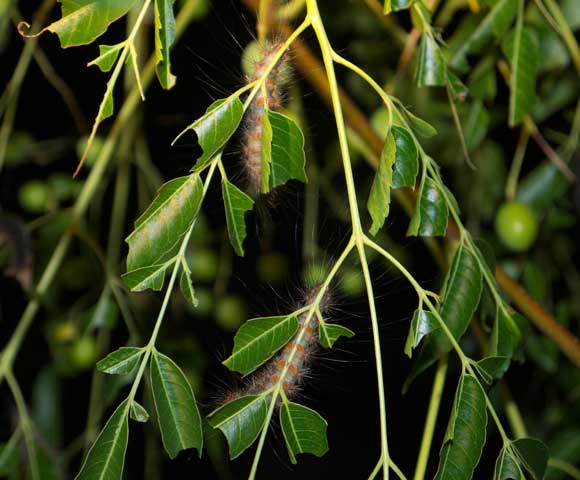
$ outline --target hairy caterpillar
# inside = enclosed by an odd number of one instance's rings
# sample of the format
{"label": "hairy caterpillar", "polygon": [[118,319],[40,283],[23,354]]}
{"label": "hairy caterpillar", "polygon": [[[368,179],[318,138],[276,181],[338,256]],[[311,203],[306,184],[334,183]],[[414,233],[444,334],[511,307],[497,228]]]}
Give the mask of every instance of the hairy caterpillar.
{"label": "hairy caterpillar", "polygon": [[[262,154],[263,120],[266,109],[275,111],[281,108],[284,89],[288,83],[289,75],[288,55],[286,52],[271,70],[264,83],[264,87],[259,90],[248,108],[243,121],[242,140],[242,158],[243,168],[252,194],[255,195],[260,192],[262,183]],[[283,45],[282,41],[270,40],[261,45],[255,43],[248,47],[248,56],[245,60],[249,65],[247,82],[252,82],[260,78],[272,62],[277,52]]]}
{"label": "hairy caterpillar", "polygon": [[[308,310],[297,316],[299,325],[296,333],[285,346],[266,363],[255,372],[243,380],[245,385],[238,389],[231,391],[222,399],[221,404],[226,404],[242,396],[258,394],[269,389],[279,382],[287,397],[294,397],[299,391],[304,380],[308,375],[312,359],[318,349],[319,339],[318,334],[319,320],[315,314],[309,315]],[[327,288],[318,305],[319,312],[324,315],[329,311],[331,304],[331,294]],[[308,306],[314,303],[321,287],[319,285],[307,292],[299,308]]]}

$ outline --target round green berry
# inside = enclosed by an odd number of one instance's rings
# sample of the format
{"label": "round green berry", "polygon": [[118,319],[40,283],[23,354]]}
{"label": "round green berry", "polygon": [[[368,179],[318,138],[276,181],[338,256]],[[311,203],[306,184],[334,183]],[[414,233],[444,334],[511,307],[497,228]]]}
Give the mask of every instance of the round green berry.
{"label": "round green berry", "polygon": [[527,250],[534,242],[538,233],[538,222],[532,210],[525,204],[518,202],[507,202],[500,206],[495,221],[495,226],[497,234],[501,242],[508,248],[513,251],[520,252]]}

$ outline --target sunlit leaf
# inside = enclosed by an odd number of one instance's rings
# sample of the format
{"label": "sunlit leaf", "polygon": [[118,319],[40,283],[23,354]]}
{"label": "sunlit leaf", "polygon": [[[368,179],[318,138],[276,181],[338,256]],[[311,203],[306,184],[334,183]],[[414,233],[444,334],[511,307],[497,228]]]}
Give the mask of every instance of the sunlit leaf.
{"label": "sunlit leaf", "polygon": [[130,408],[130,415],[131,419],[141,423],[146,423],[149,418],[149,414],[144,407],[137,402],[138,401],[132,400]]}
{"label": "sunlit leaf", "polygon": [[136,269],[122,275],[122,278],[125,284],[134,292],[139,292],[147,289],[160,290],[163,286],[166,270],[171,264],[171,262],[166,262]]}
{"label": "sunlit leaf", "polygon": [[165,89],[170,89],[175,85],[176,77],[170,72],[170,48],[175,40],[176,33],[175,28],[175,21],[173,9],[174,0],[155,0],[154,8],[155,32],[155,48],[156,72],[161,86]]}
{"label": "sunlit leaf", "polygon": [[448,208],[445,200],[437,183],[427,176],[423,181],[413,216],[410,222],[407,235],[436,236],[443,236],[446,232],[448,220]]}
{"label": "sunlit leaf", "polygon": [[417,309],[414,313],[409,329],[409,331],[404,349],[405,354],[410,357],[412,356],[412,350],[417,347],[423,338],[424,337],[436,329],[440,328],[440,324],[435,316],[432,312]]}
{"label": "sunlit leaf", "polygon": [[127,260],[127,268],[128,272],[144,267],[148,267],[158,264],[187,231],[196,217],[201,202],[203,185],[197,173],[187,176],[173,179],[162,186],[157,196],[149,207],[135,222],[135,230],[127,237],[126,241],[129,245],[129,252]]}
{"label": "sunlit leaf", "polygon": [[230,369],[241,373],[245,375],[253,371],[265,362],[277,351],[289,341],[296,332],[298,327],[298,319],[292,315],[287,316],[267,317],[256,318],[249,320],[242,325],[236,334],[232,354],[222,363]]}
{"label": "sunlit leaf", "polygon": [[321,345],[325,348],[331,348],[337,340],[341,337],[351,338],[355,335],[353,331],[341,325],[335,324],[330,324],[325,322],[319,324],[319,337]]}
{"label": "sunlit leaf", "polygon": [[266,419],[268,403],[268,397],[261,395],[251,395],[238,398],[212,412],[208,419],[208,423],[214,428],[220,429],[227,439],[229,447],[230,458],[233,459],[240,455],[245,450],[255,441],[264,426]]}
{"label": "sunlit leaf", "polygon": [[304,137],[302,132],[294,120],[280,113],[267,109],[267,113],[272,135],[271,144],[271,156],[270,189],[283,184],[292,179],[295,179],[303,182],[307,181],[305,170]]}
{"label": "sunlit leaf", "polygon": [[393,173],[392,184],[393,188],[406,187],[414,187],[418,171],[418,153],[416,144],[410,132],[404,128],[396,126],[392,126],[391,132],[395,140],[396,147],[395,160],[393,168]]}
{"label": "sunlit leaf", "polygon": [[132,373],[138,364],[143,353],[143,349],[135,347],[122,347],[117,350],[108,354],[107,356],[98,362],[96,366],[98,370],[104,373],[125,375]]}
{"label": "sunlit leaf", "polygon": [[424,86],[441,86],[446,84],[447,80],[447,76],[445,60],[441,51],[435,40],[430,34],[423,33],[419,53],[419,57],[416,75],[416,81],[419,87]]}
{"label": "sunlit leaf", "polygon": [[486,433],[487,416],[485,394],[475,377],[466,374],[462,376],[458,385],[450,419],[442,448],[440,454],[439,468],[435,476],[435,480],[471,480],[475,468],[479,462],[485,441]]}
{"label": "sunlit leaf", "polygon": [[198,142],[203,151],[201,157],[199,157],[192,170],[196,170],[205,166],[225,145],[239,125],[243,114],[243,106],[238,96],[232,96],[225,99],[220,99],[213,102],[207,109],[205,114],[187,127],[174,139],[173,144],[184,134],[191,129],[196,133]]}
{"label": "sunlit leaf", "polygon": [[396,144],[393,136],[390,132],[387,136],[379,161],[379,165],[372,184],[371,189],[367,203],[367,207],[372,219],[372,224],[369,230],[372,235],[376,235],[382,226],[389,212],[390,202],[390,192],[392,184],[393,168],[395,157]]}
{"label": "sunlit leaf", "polygon": [[[109,25],[126,14],[136,2],[136,0],[58,0],[61,4],[62,18],[49,25],[38,33],[30,36],[37,36],[47,30],[57,34],[63,48],[91,43],[106,31]],[[23,26],[30,27],[23,21],[18,30],[26,36],[30,35],[23,33]]]}
{"label": "sunlit leaf", "polygon": [[153,396],[162,439],[165,450],[173,460],[181,450],[193,448],[197,449],[200,456],[202,452],[203,438],[201,417],[190,385],[184,373],[170,358],[154,350],[152,356],[150,366],[150,378]]}
{"label": "sunlit leaf", "polygon": [[95,59],[87,64],[86,66],[97,65],[101,71],[106,72],[110,71],[117,59],[119,55],[121,50],[124,46],[126,42],[122,42],[115,45],[99,45],[99,49],[100,55]]}
{"label": "sunlit leaf", "polygon": [[76,477],[76,480],[120,480],[122,477],[125,456],[128,440],[128,424],[129,400],[125,399],[117,408],[105,425],[89,451],[80,471]]}
{"label": "sunlit leaf", "polygon": [[184,261],[184,267],[180,277],[180,288],[183,295],[185,299],[189,301],[195,308],[198,304],[198,300],[195,296],[195,291],[192,282],[191,273],[187,265]]}
{"label": "sunlit leaf", "polygon": [[311,409],[301,405],[291,402],[284,402],[280,408],[280,421],[288,452],[292,463],[296,463],[296,455],[303,453],[310,453],[319,457],[323,456],[329,449],[326,435],[327,423],[318,413]]}
{"label": "sunlit leaf", "polygon": [[222,178],[222,192],[226,217],[227,227],[231,245],[239,256],[244,256],[243,244],[246,234],[245,213],[252,209],[254,202],[251,198],[226,179],[226,178]]}

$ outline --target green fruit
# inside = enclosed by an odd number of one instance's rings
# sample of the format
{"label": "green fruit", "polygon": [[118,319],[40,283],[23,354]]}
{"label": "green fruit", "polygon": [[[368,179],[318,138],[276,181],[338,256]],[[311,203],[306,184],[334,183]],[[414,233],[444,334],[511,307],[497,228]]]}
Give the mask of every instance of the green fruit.
{"label": "green fruit", "polygon": [[36,213],[40,213],[48,210],[50,195],[50,190],[46,183],[39,180],[32,180],[27,182],[20,188],[18,196],[19,196],[19,201],[22,207],[31,212]]}
{"label": "green fruit", "polygon": [[230,331],[235,331],[247,318],[247,308],[242,298],[232,295],[225,295],[218,299],[215,310],[216,321],[221,328]]}
{"label": "green fruit", "polygon": [[242,54],[241,61],[241,65],[243,73],[248,77],[252,77],[254,73],[255,64],[260,57],[261,53],[261,48],[258,41],[254,40],[246,45]]}
{"label": "green fruit", "polygon": [[72,366],[79,370],[86,370],[92,367],[95,363],[98,355],[98,351],[95,339],[89,336],[84,336],[75,341],[69,348],[68,355],[69,360]]}
{"label": "green fruit", "polygon": [[346,267],[340,276],[340,280],[339,287],[343,293],[349,296],[354,297],[361,295],[365,289],[365,284],[363,276],[360,270],[353,268]]}
{"label": "green fruit", "polygon": [[219,266],[218,256],[211,250],[204,249],[202,250],[194,250],[192,254],[188,256],[188,261],[193,279],[206,282],[213,281],[216,277]]}
{"label": "green fruit", "polygon": [[497,234],[500,240],[505,246],[511,250],[519,252],[527,250],[534,242],[538,233],[538,223],[532,210],[525,204],[518,202],[509,202],[501,205],[496,216],[495,225]]}
{"label": "green fruit", "polygon": [[60,343],[65,343],[71,341],[76,338],[78,334],[78,330],[76,324],[70,321],[63,321],[53,326],[53,336],[56,341]]}

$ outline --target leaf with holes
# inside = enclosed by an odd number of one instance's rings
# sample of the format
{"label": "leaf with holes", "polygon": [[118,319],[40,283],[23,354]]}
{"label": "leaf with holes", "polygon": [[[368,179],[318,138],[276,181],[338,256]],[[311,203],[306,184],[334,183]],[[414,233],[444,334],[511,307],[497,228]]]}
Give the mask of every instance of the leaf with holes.
{"label": "leaf with holes", "polygon": [[326,435],[327,423],[316,411],[301,405],[291,402],[284,402],[280,408],[280,422],[288,451],[292,463],[297,463],[295,458],[297,454],[310,453],[319,457],[323,456],[329,449]]}
{"label": "leaf with holes", "polygon": [[251,319],[244,323],[237,332],[234,339],[234,347],[231,355],[222,363],[232,370],[247,375],[264,363],[289,341],[298,329],[298,319],[292,315],[286,316],[264,317]]}
{"label": "leaf with holes", "polygon": [[203,151],[201,157],[199,157],[192,170],[198,170],[205,166],[225,145],[239,125],[243,114],[243,106],[238,96],[234,95],[225,99],[220,99],[213,102],[208,108],[203,116],[188,126],[174,139],[173,144],[188,131],[192,130],[196,133],[198,142]]}
{"label": "leaf with holes", "polygon": [[230,242],[237,255],[244,256],[243,244],[246,234],[245,213],[252,209],[254,203],[252,199],[225,178],[222,178],[222,193],[226,217],[227,228]]}
{"label": "leaf with holes", "polygon": [[448,220],[448,208],[444,197],[441,192],[440,188],[435,181],[428,177],[425,177],[419,193],[419,198],[406,235],[414,236],[418,235],[425,236],[444,236],[446,232]]}
{"label": "leaf with holes", "polygon": [[305,170],[304,136],[300,128],[295,121],[280,113],[269,110],[266,110],[271,131],[271,142],[269,146],[265,145],[266,149],[270,156],[270,188],[282,185],[292,179],[298,180],[302,182],[307,182]]}
{"label": "leaf with holes", "polygon": [[154,350],[152,356],[150,366],[150,379],[153,397],[162,439],[165,450],[173,460],[181,450],[193,448],[197,449],[200,457],[202,452],[203,437],[201,417],[190,385],[184,373],[170,358]]}
{"label": "leaf with holes", "polygon": [[446,434],[440,454],[439,467],[434,480],[470,480],[481,456],[486,437],[487,416],[485,394],[474,376],[466,374],[460,378]]}
{"label": "leaf with holes", "polygon": [[325,348],[332,348],[334,344],[340,337],[351,338],[355,335],[353,331],[341,325],[335,324],[329,324],[325,322],[319,322],[319,332],[320,344]]}
{"label": "leaf with holes", "polygon": [[392,184],[393,166],[395,159],[396,144],[393,136],[390,132],[387,136],[379,161],[379,165],[372,184],[371,189],[367,203],[367,207],[372,219],[372,224],[369,230],[372,235],[376,235],[382,226],[389,212],[390,202],[390,193]]}
{"label": "leaf with holes", "polygon": [[77,480],[88,480],[103,479],[120,480],[122,477],[125,455],[128,441],[128,424],[129,402],[126,398],[117,408],[107,422],[89,451],[79,473],[75,478]]}
{"label": "leaf with holes", "polygon": [[208,418],[208,423],[214,428],[220,429],[227,439],[229,447],[230,458],[233,459],[237,457],[255,441],[264,426],[266,420],[268,404],[267,397],[262,395],[251,395],[238,398],[230,402],[211,413]]}
{"label": "leaf with holes", "polygon": [[143,352],[143,348],[131,347],[122,347],[117,350],[108,354],[107,356],[98,362],[96,366],[99,371],[110,374],[126,375],[132,373],[138,364]]}
{"label": "leaf with holes", "polygon": [[155,0],[154,10],[155,32],[155,52],[156,70],[157,76],[161,85],[164,89],[170,89],[175,85],[176,77],[170,72],[170,48],[174,41],[176,36],[173,6],[174,0]]}
{"label": "leaf with holes", "polygon": [[87,44],[92,42],[106,31],[109,25],[125,15],[137,1],[135,0],[60,0],[62,17],[37,33],[33,35],[26,34],[23,27],[31,27],[25,22],[21,22],[18,27],[20,33],[27,37],[35,37],[48,30],[58,35],[62,48]]}
{"label": "leaf with holes", "polygon": [[161,187],[157,196],[149,207],[135,222],[135,230],[127,237],[126,241],[129,245],[129,252],[127,260],[127,271],[131,272],[139,268],[148,267],[159,264],[166,254],[172,249],[191,226],[197,215],[202,199],[203,185],[197,173],[192,175],[176,178],[166,183]]}

